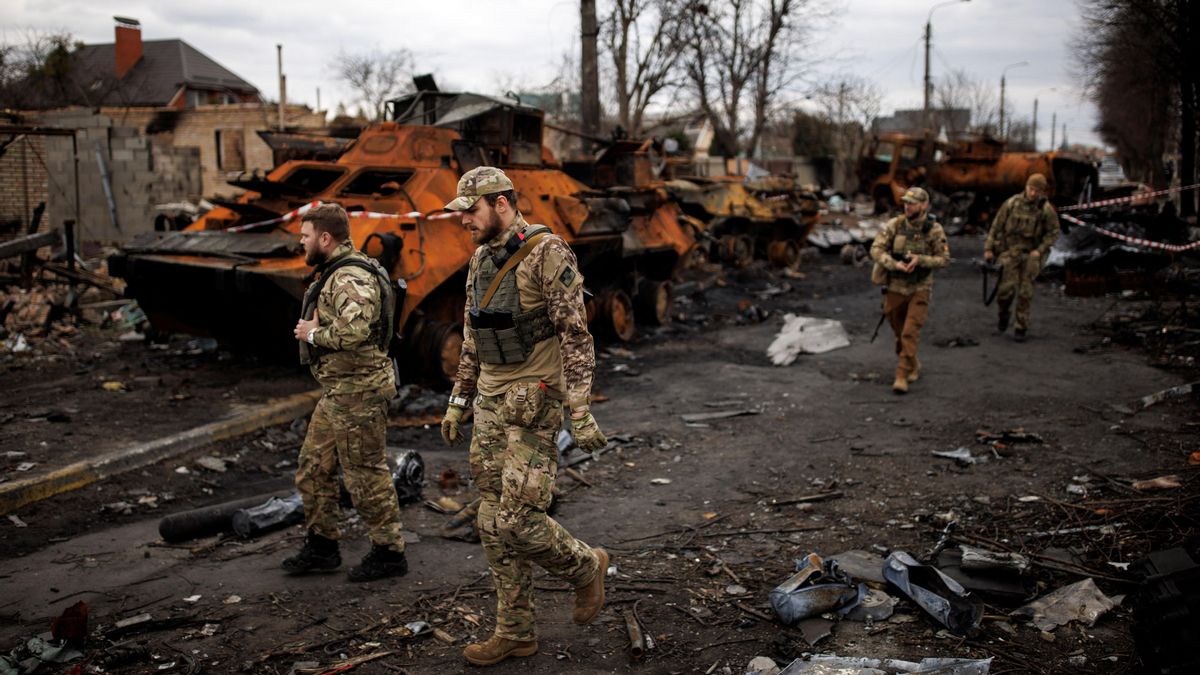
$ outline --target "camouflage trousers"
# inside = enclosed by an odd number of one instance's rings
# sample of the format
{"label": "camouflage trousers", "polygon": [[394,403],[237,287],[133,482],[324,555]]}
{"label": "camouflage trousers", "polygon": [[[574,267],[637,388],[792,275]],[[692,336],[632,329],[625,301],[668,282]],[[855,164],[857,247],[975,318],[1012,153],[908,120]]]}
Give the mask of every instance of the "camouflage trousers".
{"label": "camouflage trousers", "polygon": [[888,291],[884,297],[883,311],[895,335],[895,348],[898,358],[896,377],[904,377],[919,369],[917,355],[920,332],[928,316],[931,292],[928,288],[909,295]]}
{"label": "camouflage trousers", "polygon": [[997,304],[1000,312],[1007,312],[1012,305],[1015,296],[1016,300],[1014,328],[1024,330],[1029,329],[1031,305],[1034,294],[1034,283],[1041,269],[1041,257],[1034,257],[1025,253],[1007,252],[998,257],[1003,268],[997,290]]}
{"label": "camouflage trousers", "polygon": [[557,449],[554,438],[562,423],[562,402],[549,396],[538,382],[516,383],[504,396],[477,396],[474,407],[474,429],[469,455],[472,477],[481,494],[477,528],[493,578],[497,597],[496,635],[510,640],[531,641],[537,638],[534,615],[532,563],[576,587],[589,583],[598,572],[598,558],[590,547],[573,536],[546,513],[557,473]]}
{"label": "camouflage trousers", "polygon": [[303,500],[306,527],[320,535],[335,540],[341,538],[338,523],[340,514],[337,472],[340,463],[344,482],[355,509],[368,527],[370,542],[399,551],[404,550],[398,501],[385,455],[387,401],[396,393],[393,385],[388,389],[356,393],[325,393],[318,402],[309,422],[306,438],[300,450],[295,485]]}

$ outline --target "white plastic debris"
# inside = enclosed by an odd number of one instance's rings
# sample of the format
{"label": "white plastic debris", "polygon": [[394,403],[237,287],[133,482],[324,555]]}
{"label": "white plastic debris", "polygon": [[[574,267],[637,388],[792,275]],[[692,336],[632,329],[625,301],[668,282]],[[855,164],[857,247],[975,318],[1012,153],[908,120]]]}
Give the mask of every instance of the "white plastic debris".
{"label": "white plastic debris", "polygon": [[767,350],[767,354],[774,365],[783,366],[792,364],[801,353],[818,354],[850,346],[849,337],[841,323],[835,320],[793,315],[789,313],[784,316],[785,323]]}
{"label": "white plastic debris", "polygon": [[1029,619],[1034,626],[1043,631],[1052,631],[1059,626],[1076,620],[1091,628],[1099,617],[1113,608],[1117,604],[1099,590],[1093,579],[1088,578],[1060,588],[1010,613],[1010,616]]}

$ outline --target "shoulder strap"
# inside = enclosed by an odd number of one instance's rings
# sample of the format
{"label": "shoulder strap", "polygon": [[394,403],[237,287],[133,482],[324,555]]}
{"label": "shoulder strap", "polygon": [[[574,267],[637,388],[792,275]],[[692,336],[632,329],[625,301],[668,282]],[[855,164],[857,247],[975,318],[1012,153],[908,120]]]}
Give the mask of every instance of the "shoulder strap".
{"label": "shoulder strap", "polygon": [[549,234],[548,230],[538,232],[525,240],[521,248],[506,261],[490,284],[480,303],[480,308],[486,308],[497,291],[504,277],[516,267],[532,250],[543,238]]}

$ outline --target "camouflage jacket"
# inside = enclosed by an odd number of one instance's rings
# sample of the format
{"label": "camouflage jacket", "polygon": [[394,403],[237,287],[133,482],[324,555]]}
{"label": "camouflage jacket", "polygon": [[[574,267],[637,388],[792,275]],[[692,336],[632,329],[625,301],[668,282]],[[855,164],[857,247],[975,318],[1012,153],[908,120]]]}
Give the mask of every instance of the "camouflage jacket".
{"label": "camouflage jacket", "polygon": [[583,279],[574,253],[562,238],[553,234],[545,236],[515,269],[522,312],[544,308],[554,328],[557,339],[547,339],[537,344],[528,358],[522,363],[500,365],[480,363],[470,332],[466,330],[477,268],[483,256],[497,253],[514,234],[528,225],[520,214],[514,222],[491,241],[479,247],[471,258],[467,275],[466,296],[469,300],[464,311],[464,336],[453,396],[471,397],[477,392],[491,396],[503,394],[516,382],[538,380],[544,382],[551,393],[563,399],[573,408],[588,406],[595,365],[593,340],[588,330],[583,294]]}
{"label": "camouflage jacket", "polygon": [[[921,290],[931,289],[933,284],[932,270],[949,266],[950,256],[947,238],[941,225],[934,221],[927,224],[925,217],[911,223],[903,214],[890,220],[874,239],[871,249],[871,258],[886,269],[888,274],[887,291],[910,295]],[[898,270],[898,259],[906,255],[917,258],[917,266],[910,274]]]}
{"label": "camouflage jacket", "polygon": [[1003,203],[994,218],[985,243],[985,251],[991,251],[995,256],[1007,253],[1026,254],[1036,249],[1044,260],[1059,235],[1059,224],[1057,215],[1052,205],[1046,200],[1042,199],[1031,201],[1025,198],[1024,192],[1011,197]]}
{"label": "camouflage jacket", "polygon": [[[320,325],[313,335],[315,359],[310,365],[311,372],[326,393],[357,393],[394,387],[395,379],[391,361],[379,345],[373,330],[380,317],[380,292],[378,279],[367,270],[354,266],[345,266],[335,271],[320,293],[316,307]],[[330,264],[346,256],[362,256],[348,240],[338,246],[327,259]]]}

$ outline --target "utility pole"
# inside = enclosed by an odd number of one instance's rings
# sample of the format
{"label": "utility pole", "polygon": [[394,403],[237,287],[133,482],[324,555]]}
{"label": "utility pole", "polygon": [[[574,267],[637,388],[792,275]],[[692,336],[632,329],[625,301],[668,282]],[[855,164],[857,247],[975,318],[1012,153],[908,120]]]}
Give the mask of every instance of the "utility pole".
{"label": "utility pole", "polygon": [[932,26],[931,21],[934,10],[943,6],[964,2],[968,2],[971,0],[950,0],[932,6],[929,11],[924,33],[924,86],[923,125],[927,130],[931,125],[931,109],[932,87],[930,64],[930,59],[932,32]]}
{"label": "utility pole", "polygon": [[1038,141],[1037,137],[1038,115],[1038,99],[1035,95],[1033,109],[1032,132],[1032,148],[1035,153],[1037,151]]}
{"label": "utility pole", "polygon": [[931,33],[932,30],[931,25],[932,10],[931,8],[925,28],[924,71],[924,95],[923,118],[923,124],[926,129],[930,128],[931,124],[930,114],[931,112],[931,91],[932,89],[930,67]]}
{"label": "utility pole", "polygon": [[1052,111],[1051,133],[1052,133],[1050,146],[1050,150],[1053,151],[1057,149],[1056,144],[1056,136],[1057,128],[1056,115],[1056,111]]}
{"label": "utility pole", "polygon": [[[600,113],[597,39],[598,35],[598,26],[595,0],[581,0],[581,43],[582,47],[581,64],[581,114],[582,132],[585,137],[598,135],[600,124]],[[586,148],[589,141],[584,140]]]}
{"label": "utility pole", "polygon": [[1028,61],[1022,61],[1005,66],[1002,72],[1000,91],[998,136],[1002,139],[1007,139],[1007,134],[1005,128],[1005,102],[1006,74],[1009,69],[1029,65]]}
{"label": "utility pole", "polygon": [[277,124],[280,131],[284,130],[285,126],[286,85],[286,78],[283,72],[282,65],[282,44],[277,44],[277,65],[279,89],[278,114]]}

